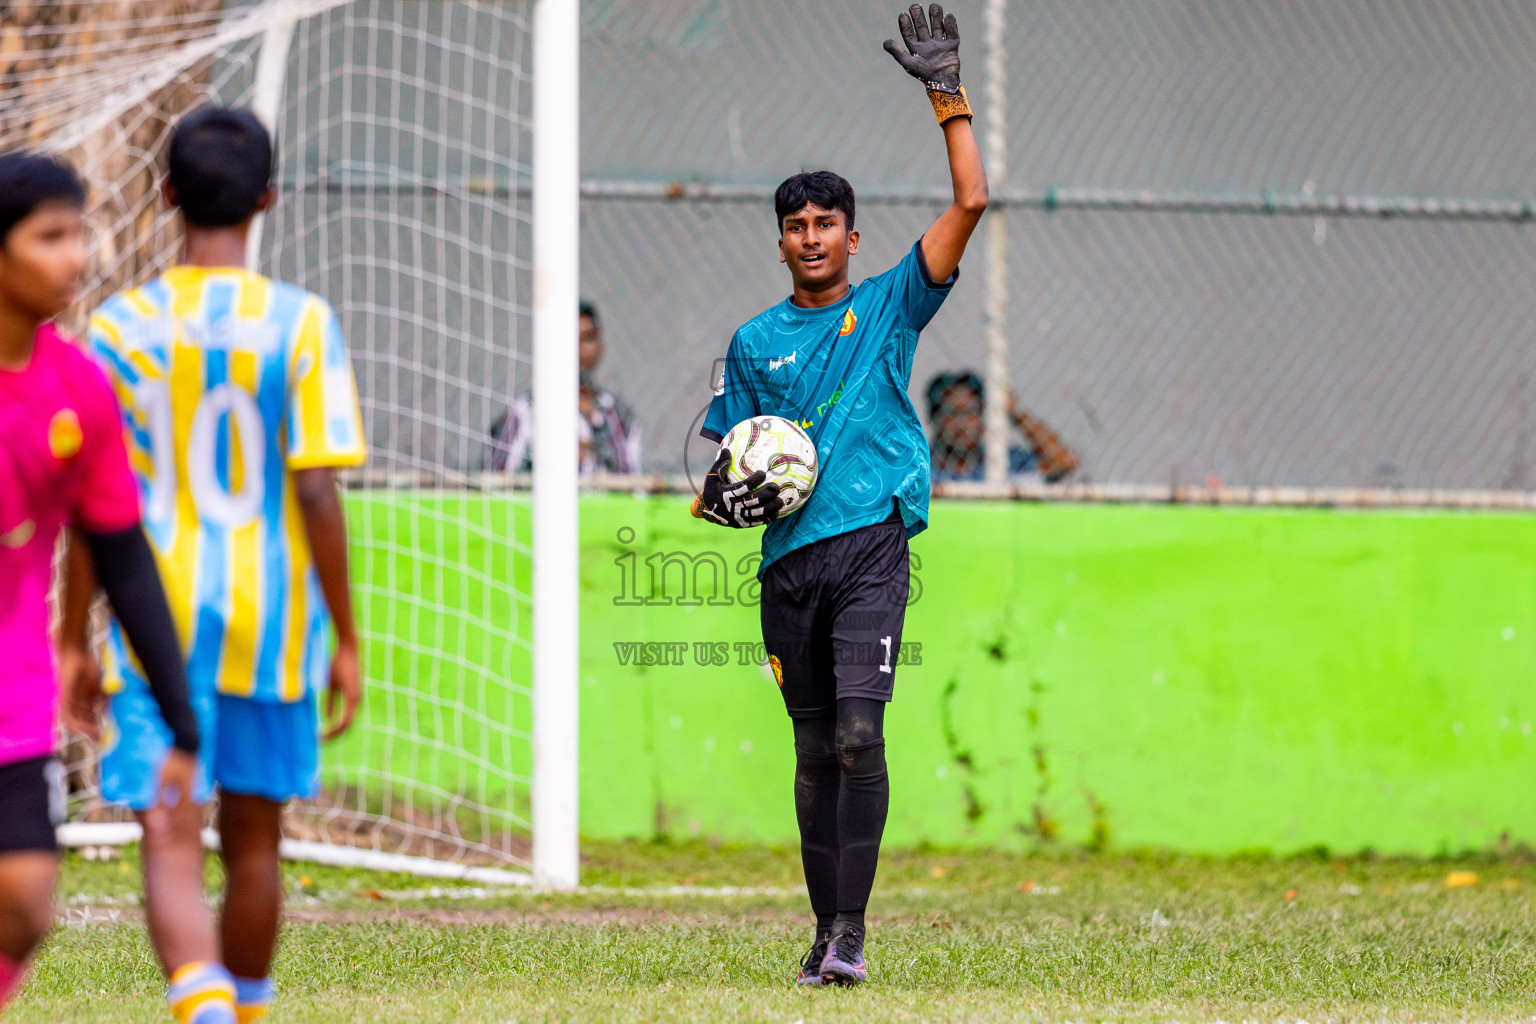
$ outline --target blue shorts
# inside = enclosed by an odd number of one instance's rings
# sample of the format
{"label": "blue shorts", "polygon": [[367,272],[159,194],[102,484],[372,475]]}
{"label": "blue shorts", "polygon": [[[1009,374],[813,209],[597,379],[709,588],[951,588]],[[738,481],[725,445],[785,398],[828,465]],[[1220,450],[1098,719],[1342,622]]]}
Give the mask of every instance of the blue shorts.
{"label": "blue shorts", "polygon": [[[316,699],[312,692],[297,702],[283,703],[216,694],[197,694],[192,698],[201,736],[195,802],[207,803],[215,785],[224,792],[261,797],[279,802],[316,795],[319,782],[319,737]],[[160,767],[171,749],[172,737],[148,688],[132,685],[111,697],[103,734],[101,785],[103,799],[142,811],[154,805]]]}

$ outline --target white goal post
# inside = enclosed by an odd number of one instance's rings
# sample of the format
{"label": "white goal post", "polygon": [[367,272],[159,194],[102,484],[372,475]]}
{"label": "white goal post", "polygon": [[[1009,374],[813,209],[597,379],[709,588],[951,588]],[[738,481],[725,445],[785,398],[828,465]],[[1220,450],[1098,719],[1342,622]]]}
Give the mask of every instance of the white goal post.
{"label": "white goal post", "polygon": [[539,885],[555,889],[574,889],[579,879],[578,822],[578,590],[579,584],[578,491],[578,319],[574,314],[579,304],[579,0],[535,0],[534,37],[533,269],[534,431],[534,692],[533,873]]}
{"label": "white goal post", "polygon": [[[578,0],[61,0],[19,16],[0,11],[0,150],[32,148],[58,153],[79,170],[91,189],[92,282],[63,326],[74,331],[108,293],[148,280],[175,262],[180,228],[155,195],[169,128],[182,113],[206,102],[250,106],[275,130],[278,201],[251,238],[249,265],[322,294],[340,313],[359,379],[373,460],[348,495],[365,666],[365,711],[354,733],[323,754],[321,798],[296,805],[285,821],[285,856],[449,878],[571,889],[579,883],[577,752],[577,600]],[[519,393],[536,393],[534,493],[474,489],[491,419]],[[102,806],[95,787],[95,750],[72,736],[67,754],[72,818],[59,832],[66,846],[101,846],[133,841],[138,830],[122,811]]]}

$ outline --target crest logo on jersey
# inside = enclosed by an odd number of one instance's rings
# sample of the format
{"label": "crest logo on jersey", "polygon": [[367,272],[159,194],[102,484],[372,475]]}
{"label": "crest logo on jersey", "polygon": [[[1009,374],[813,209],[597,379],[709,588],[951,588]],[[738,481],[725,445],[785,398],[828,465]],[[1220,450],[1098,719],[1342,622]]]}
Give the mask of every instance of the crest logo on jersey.
{"label": "crest logo on jersey", "polygon": [[770,358],[768,362],[768,370],[775,371],[786,365],[795,364],[798,351],[793,351],[788,357],[774,358]]}
{"label": "crest logo on jersey", "polygon": [[852,333],[857,324],[857,320],[850,307],[846,312],[841,328],[839,332],[839,337],[846,336]]}
{"label": "crest logo on jersey", "polygon": [[48,431],[48,443],[50,452],[58,461],[66,461],[73,458],[79,451],[83,443],[83,434],[78,416],[74,410],[66,408],[56,413],[50,421]]}
{"label": "crest logo on jersey", "polygon": [[776,656],[770,655],[768,661],[770,667],[772,671],[778,687],[782,689],[783,683],[783,670],[781,660]]}
{"label": "crest logo on jersey", "polygon": [[0,548],[18,550],[24,547],[32,540],[36,533],[36,525],[34,520],[28,519],[5,533],[0,533]]}

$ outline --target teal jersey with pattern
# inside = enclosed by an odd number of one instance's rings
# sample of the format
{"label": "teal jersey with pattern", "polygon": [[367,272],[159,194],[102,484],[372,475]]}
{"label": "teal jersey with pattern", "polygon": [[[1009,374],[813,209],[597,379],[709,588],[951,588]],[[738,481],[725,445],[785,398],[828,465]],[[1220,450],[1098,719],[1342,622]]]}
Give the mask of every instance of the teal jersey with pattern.
{"label": "teal jersey with pattern", "polygon": [[755,415],[777,415],[801,424],[816,444],[819,466],[816,488],[802,509],[766,527],[758,575],[786,553],[814,542],[886,520],[896,501],[910,537],[927,527],[930,485],[930,453],[924,430],[907,392],[918,335],[942,305],[959,272],[940,284],[930,280],[919,241],[894,268],[852,287],[843,301],[817,309],[800,308],[787,299],[744,324],[734,334],[701,433],[718,442],[736,423]]}

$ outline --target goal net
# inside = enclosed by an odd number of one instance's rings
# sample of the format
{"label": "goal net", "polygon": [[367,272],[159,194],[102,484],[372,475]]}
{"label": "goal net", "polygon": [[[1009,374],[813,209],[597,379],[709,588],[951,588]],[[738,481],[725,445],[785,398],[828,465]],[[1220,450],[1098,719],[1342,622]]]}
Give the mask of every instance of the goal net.
{"label": "goal net", "polygon": [[[365,706],[353,731],[324,749],[322,795],[292,808],[285,825],[291,849],[345,862],[347,851],[366,851],[374,864],[403,864],[400,855],[477,869],[522,868],[529,863],[531,779],[531,549],[528,505],[521,494],[475,488],[493,420],[530,383],[530,2],[438,2],[313,0],[65,2],[0,5],[0,151],[29,147],[63,154],[89,182],[93,261],[87,292],[65,323],[77,330],[97,302],[166,269],[176,259],[180,226],[155,193],[170,127],[181,113],[205,103],[250,105],[275,129],[278,198],[251,247],[259,270],[326,296],[341,316],[358,376],[371,452],[370,466],[347,481],[354,584],[364,642]],[[100,843],[124,818],[97,798],[94,751],[85,740],[70,738],[72,842]]]}

